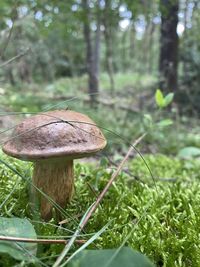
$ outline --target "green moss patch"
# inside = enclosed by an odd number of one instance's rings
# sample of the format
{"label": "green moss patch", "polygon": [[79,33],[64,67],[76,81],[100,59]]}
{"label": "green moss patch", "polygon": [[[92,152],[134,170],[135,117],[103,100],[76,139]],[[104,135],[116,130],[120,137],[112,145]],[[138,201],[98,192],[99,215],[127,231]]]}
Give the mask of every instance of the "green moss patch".
{"label": "green moss patch", "polygon": [[[119,247],[122,243],[140,251],[146,255],[159,266],[195,267],[200,266],[200,242],[199,238],[200,232],[200,214],[199,210],[200,196],[199,170],[200,164],[198,161],[181,161],[175,158],[171,158],[161,155],[155,156],[145,156],[146,162],[151,169],[155,180],[153,182],[148,170],[141,158],[137,158],[128,162],[129,170],[133,177],[136,177],[142,181],[135,180],[127,174],[122,172],[107,193],[98,209],[91,218],[88,223],[83,234],[80,238],[87,239],[101,228],[109,221],[111,222],[109,228],[104,232],[102,236],[91,245],[90,248],[114,248]],[[0,167],[0,202],[3,203],[1,210],[1,216],[9,217],[16,216],[29,218],[35,226],[39,237],[49,236],[58,238],[70,236],[76,228],[80,219],[84,214],[89,206],[95,201],[96,197],[104,187],[112,174],[112,170],[105,163],[97,168],[91,165],[77,163],[75,168],[76,182],[76,190],[74,198],[71,203],[67,205],[66,210],[69,215],[65,224],[58,228],[54,225],[55,223],[52,219],[51,224],[35,222],[29,208],[28,184],[15,174],[2,163]],[[63,247],[62,245],[44,245],[43,250],[38,252],[38,257],[43,258],[44,262],[52,264],[53,260],[52,256],[59,254]],[[31,165],[27,168],[27,164],[11,160],[2,156],[0,157],[7,162],[24,176],[30,178]],[[9,196],[10,192],[15,187],[13,193]]]}

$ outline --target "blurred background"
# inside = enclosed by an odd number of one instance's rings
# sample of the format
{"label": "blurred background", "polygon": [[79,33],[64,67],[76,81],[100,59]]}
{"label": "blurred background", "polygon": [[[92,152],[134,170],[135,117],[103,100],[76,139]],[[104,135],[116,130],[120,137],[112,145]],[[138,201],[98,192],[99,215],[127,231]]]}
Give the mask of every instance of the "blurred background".
{"label": "blurred background", "polygon": [[[76,161],[75,166],[76,189],[73,200],[66,208],[67,213],[57,228],[57,221],[45,224],[35,218],[35,214],[28,203],[29,199],[32,164],[8,158],[0,150],[0,233],[5,236],[8,219],[13,217],[28,218],[36,229],[39,238],[68,238],[73,233],[87,241],[91,236],[96,242],[89,247],[97,249],[119,248],[123,245],[127,245],[145,254],[159,267],[200,267],[200,215],[199,211],[200,195],[200,37],[200,0],[4,0],[0,0],[0,142],[1,146],[9,138],[14,126],[24,118],[40,112],[58,109],[71,109],[85,114],[92,118],[102,130],[108,141],[108,145],[101,153],[93,157]],[[0,266],[53,266],[54,261],[64,248],[55,244],[49,244],[39,248],[38,253],[29,264],[25,262],[18,263],[1,253],[7,251],[12,257],[17,258],[15,248],[24,253],[18,245],[7,246],[5,251],[0,241]],[[86,211],[97,198],[114,173],[116,180],[106,194],[100,206],[88,222],[83,236],[76,233],[80,228],[79,219],[86,215]],[[120,173],[116,169],[125,156],[129,148],[136,140],[140,142],[130,156]],[[26,232],[19,223],[19,235],[30,236],[30,230]],[[106,223],[108,228],[99,239],[95,240]],[[31,254],[35,247],[30,243]],[[72,251],[78,251],[78,243]],[[11,225],[11,236],[15,228]],[[32,260],[28,249],[28,260]],[[5,223],[1,218],[6,217]]]}
{"label": "blurred background", "polygon": [[[200,24],[200,2],[196,0],[89,0],[70,0],[66,1],[52,0],[16,0],[0,0],[0,108],[2,112],[36,112],[59,108],[68,108],[85,112],[100,124],[121,135],[126,139],[131,140],[149,130],[145,152],[162,152],[176,154],[180,148],[186,145],[197,145],[199,138],[198,120],[200,109],[200,36],[199,32]],[[173,103],[164,111],[155,105],[155,93],[158,88],[162,91],[163,95],[173,92],[174,96]],[[167,116],[171,118],[174,126],[167,129],[167,137],[157,126],[152,129],[152,123],[160,121]],[[13,117],[1,117],[1,128],[6,128]]]}

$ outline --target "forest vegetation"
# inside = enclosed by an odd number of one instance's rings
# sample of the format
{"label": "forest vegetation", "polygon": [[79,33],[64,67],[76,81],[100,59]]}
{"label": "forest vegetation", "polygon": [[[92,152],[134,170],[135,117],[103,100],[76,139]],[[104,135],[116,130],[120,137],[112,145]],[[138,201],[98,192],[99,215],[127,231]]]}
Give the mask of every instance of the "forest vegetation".
{"label": "forest vegetation", "polygon": [[[35,172],[35,164],[8,156],[3,148],[0,152],[0,266],[55,266],[108,267],[119,266],[200,267],[200,215],[199,211],[200,193],[200,39],[200,2],[196,0],[19,0],[0,0],[0,125],[1,147],[18,136],[12,133],[23,120],[48,111],[63,110],[70,114],[70,110],[85,114],[93,120],[107,140],[107,144],[104,149],[91,157],[75,160],[74,168],[75,186],[74,194],[71,201],[62,207],[54,202],[48,194],[43,196],[54,206],[52,216],[48,221],[43,218],[38,208],[33,207],[34,198],[32,176]],[[38,195],[42,197],[42,190],[36,188]],[[14,238],[25,238],[20,241]]]}

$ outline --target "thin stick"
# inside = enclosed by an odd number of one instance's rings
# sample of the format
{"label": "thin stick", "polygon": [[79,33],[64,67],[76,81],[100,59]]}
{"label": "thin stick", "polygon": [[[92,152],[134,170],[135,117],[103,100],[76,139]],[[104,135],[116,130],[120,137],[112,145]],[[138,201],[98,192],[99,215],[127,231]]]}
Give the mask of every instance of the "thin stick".
{"label": "thin stick", "polygon": [[61,221],[58,223],[59,225],[60,226],[64,224],[69,223],[72,219],[76,218],[74,219],[79,219],[77,218],[82,217],[82,214],[80,213],[76,215],[69,219],[70,218],[66,219],[65,219]]}
{"label": "thin stick", "polygon": [[[139,178],[140,177],[137,177],[131,174],[132,173],[128,170],[122,170],[129,175],[129,177],[130,175],[132,179],[136,180],[141,182]],[[107,156],[106,157],[111,165],[115,165],[113,166],[118,167],[117,163],[116,163]]]}
{"label": "thin stick", "polygon": [[[55,239],[36,239],[24,238],[8,236],[0,236],[0,240],[5,241],[11,241],[20,242],[31,243],[35,243],[52,244],[67,244],[68,242],[68,240],[57,239],[53,240]],[[84,244],[85,242],[85,240],[76,240],[75,242],[79,244]]]}
{"label": "thin stick", "polygon": [[8,37],[6,41],[5,45],[2,50],[0,54],[2,59],[3,57],[5,52],[10,41],[11,37],[14,27],[14,25],[15,21],[13,21],[11,28],[9,32]]}
{"label": "thin stick", "polygon": [[135,146],[140,143],[142,139],[146,136],[146,133],[145,133],[137,139],[134,143],[129,149],[123,160],[121,162],[115,172],[112,174],[111,179],[110,179],[105,187],[96,200],[96,201],[92,207],[91,208],[81,225],[80,228],[81,231],[87,223],[92,214],[97,208],[99,204],[110,187],[116,178],[123,167],[123,166],[127,160],[131,153],[134,149]]}
{"label": "thin stick", "polygon": [[115,172],[112,175],[110,179],[107,184],[103,190],[97,198],[95,202],[87,212],[86,216],[82,220],[80,223],[79,227],[76,231],[74,235],[70,240],[69,242],[70,246],[66,245],[65,247],[58,258],[57,259],[53,266],[54,267],[58,267],[69,250],[71,246],[75,240],[77,235],[82,231],[85,225],[86,225],[92,214],[97,208],[100,202],[103,198],[106,193],[118,175],[129,156],[134,149],[137,144],[147,135],[145,134],[144,134],[140,137],[139,137],[129,149],[126,155],[119,165]]}
{"label": "thin stick", "polygon": [[13,57],[7,61],[1,64],[0,67],[0,68],[4,67],[9,64],[13,61],[18,59],[25,55],[30,49],[31,48],[27,48],[25,51]]}
{"label": "thin stick", "polygon": [[[11,16],[12,24],[12,25],[9,31],[8,37],[6,41],[4,46],[0,52],[1,59],[3,59],[4,55],[5,52],[7,48],[11,38],[12,33],[14,28],[14,23],[15,25],[16,18],[15,16]],[[11,13],[12,14],[16,12],[17,12],[17,2],[15,2],[15,5],[12,10]]]}

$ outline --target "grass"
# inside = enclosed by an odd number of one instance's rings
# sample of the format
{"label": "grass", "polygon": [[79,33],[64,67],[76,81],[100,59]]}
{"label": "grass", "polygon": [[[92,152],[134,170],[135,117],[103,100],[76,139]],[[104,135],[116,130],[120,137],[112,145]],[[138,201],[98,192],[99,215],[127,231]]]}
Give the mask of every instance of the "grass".
{"label": "grass", "polygon": [[[152,108],[153,98],[153,92],[156,88],[156,78],[148,75],[141,75],[130,73],[117,73],[115,76],[115,97],[111,99],[109,88],[109,76],[103,73],[100,78],[100,91],[103,98],[106,99],[114,100],[115,105],[110,107],[104,105],[100,105],[97,111],[92,110],[88,104],[83,101],[83,97],[87,96],[87,77],[85,76],[70,78],[62,78],[57,80],[50,84],[25,84],[18,88],[7,86],[4,94],[0,99],[0,103],[3,110],[11,111],[30,112],[41,112],[53,106],[53,109],[66,108],[82,112],[89,115],[99,125],[122,136],[124,140],[131,142],[145,132],[150,130],[145,126],[144,116],[146,113],[151,115],[155,122],[171,116],[175,124],[163,131],[155,127],[148,135],[145,140],[145,153],[157,152],[176,156],[181,148],[188,146],[199,146],[199,140],[200,140],[198,123],[197,119],[193,119],[179,116],[174,108],[172,113],[167,112],[162,114],[156,114],[158,113],[155,107]],[[110,141],[107,149],[113,153],[117,151],[121,153],[127,150],[127,146],[124,141],[107,131],[104,132]],[[128,110],[123,110],[118,107],[122,104],[128,108],[134,108],[140,110],[137,112],[132,112]],[[19,121],[19,118],[12,116],[11,121]],[[139,107],[142,94],[143,106]],[[70,100],[69,97],[76,98]]]}
{"label": "grass", "polygon": [[[5,85],[3,97],[1,97],[0,103],[8,108],[14,109],[16,111],[22,111],[26,112],[31,111],[40,111],[45,108],[50,104],[57,104],[68,97],[72,97],[76,96],[82,98],[79,96],[85,96],[88,94],[87,83],[87,78],[84,74],[83,76],[70,78],[61,78],[57,80],[50,84],[24,84],[17,87],[13,87],[9,85]],[[153,86],[156,82],[156,78],[149,75],[142,76],[136,73],[135,74],[131,73],[123,74],[125,73],[117,73],[115,76],[115,94],[120,92],[124,94],[130,94],[130,91],[137,92],[142,92],[146,88],[153,88]],[[100,78],[100,93],[103,94],[105,93],[108,94],[110,89],[109,78],[107,74],[102,74]],[[66,108],[68,103],[63,106]]]}
{"label": "grass", "polygon": [[[114,77],[115,81],[115,92],[120,92],[125,94],[126,92],[130,94],[130,91],[135,92],[140,92],[144,90],[146,88],[152,88],[156,83],[156,77],[146,74],[147,75],[143,75],[136,73],[130,73],[132,72],[124,74],[120,73],[116,73]],[[110,83],[109,76],[105,73],[101,75],[100,80],[100,88],[102,88],[102,90],[106,90],[109,91],[110,89]]]}
{"label": "grass", "polygon": [[[92,235],[104,226],[107,222],[111,221],[111,225],[97,241],[89,248],[110,248],[119,247],[129,234],[131,234],[125,244],[136,249],[147,255],[159,266],[169,267],[173,266],[180,267],[196,267],[200,265],[200,242],[198,237],[200,233],[199,227],[200,221],[199,207],[200,197],[200,176],[199,172],[200,162],[196,160],[192,160],[187,162],[161,155],[154,156],[150,155],[145,157],[155,176],[156,182],[155,186],[146,168],[139,157],[128,162],[130,172],[144,182],[138,182],[132,179],[126,173],[121,173],[117,180],[106,195],[98,209],[85,228],[85,232]],[[87,187],[88,182],[95,189],[96,195],[102,190],[111,175],[110,169],[105,160],[102,164],[96,167],[91,164],[85,164],[77,163],[75,168],[76,182],[76,194],[71,204],[67,206],[67,211],[70,216],[66,225],[63,225],[65,229],[61,228],[55,231],[56,227],[43,223],[43,224],[32,221],[36,228],[38,236],[57,236],[57,238],[68,235],[75,230],[77,225],[70,217],[76,218],[77,224],[79,219],[95,199],[95,194]],[[17,181],[19,183],[12,194],[9,199],[3,206],[1,210],[1,216],[11,217],[13,216],[22,217],[28,217],[31,221],[32,215],[29,210],[27,184],[2,165],[0,171],[1,182],[0,203],[4,201],[6,197]],[[52,264],[52,256],[60,253],[62,249],[63,245],[44,245],[42,251],[37,256],[41,258],[47,257],[46,263]],[[10,160],[12,165],[23,174],[27,166],[22,162]],[[3,266],[9,266],[4,263],[4,259],[8,261],[7,257],[2,257]],[[168,178],[174,178],[169,183]],[[1,154],[1,159],[6,157]],[[7,157],[5,161],[10,161]],[[54,220],[50,223],[54,224]]]}
{"label": "grass", "polygon": [[[197,120],[178,116],[176,112],[170,114],[160,113],[145,106],[136,113],[120,109],[119,105],[123,103],[128,107],[135,107],[138,101],[137,94],[146,93],[155,86],[155,78],[128,73],[115,75],[116,94],[115,105],[111,108],[100,104],[98,110],[91,110],[89,106],[80,99],[60,103],[70,96],[84,96],[87,92],[87,80],[85,76],[71,79],[67,78],[56,80],[53,84],[35,85],[31,84],[17,89],[8,87],[4,96],[0,98],[1,105],[13,111],[38,112],[58,103],[60,108],[69,108],[88,114],[99,125],[105,128],[104,132],[109,142],[105,153],[110,155],[117,164],[119,160],[127,150],[128,144],[148,130],[145,140],[140,146],[141,151],[149,155],[145,155],[145,159],[154,176],[155,182],[140,157],[129,160],[127,167],[131,176],[124,172],[120,174],[117,180],[104,198],[98,209],[89,221],[85,229],[85,235],[80,237],[87,239],[99,231],[107,222],[111,222],[109,228],[89,248],[117,248],[126,240],[125,244],[138,250],[145,254],[160,267],[200,267],[200,243],[199,238],[200,232],[199,228],[200,222],[199,208],[200,198],[200,163],[198,159],[183,161],[176,157],[179,150],[186,146],[194,146],[199,147],[200,136]],[[28,218],[35,227],[38,237],[49,236],[59,238],[69,236],[75,231],[79,221],[109,179],[115,166],[109,165],[106,159],[101,157],[101,164],[97,166],[91,163],[76,163],[75,171],[76,179],[76,192],[73,200],[66,208],[68,214],[67,223],[58,228],[53,219],[49,224],[36,221],[29,206],[29,185],[1,163],[0,168],[0,216]],[[37,256],[50,266],[63,249],[63,245],[44,245],[39,248]],[[153,128],[149,130],[144,120],[144,114],[150,113],[155,122],[167,117],[173,118],[174,125],[165,129]],[[6,161],[29,180],[31,176],[31,164],[11,159],[0,153],[0,158]],[[105,73],[101,77],[101,94],[110,99],[109,77]],[[24,266],[4,254],[0,259],[0,266]],[[79,247],[75,245],[72,252]],[[155,154],[159,152],[167,155]],[[148,102],[150,98],[144,100]],[[136,177],[139,181],[132,178]]]}

